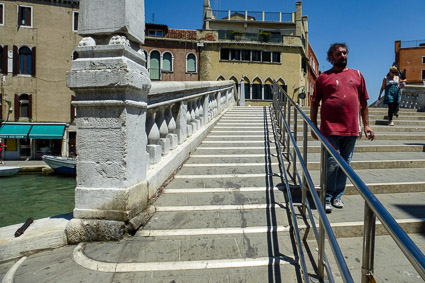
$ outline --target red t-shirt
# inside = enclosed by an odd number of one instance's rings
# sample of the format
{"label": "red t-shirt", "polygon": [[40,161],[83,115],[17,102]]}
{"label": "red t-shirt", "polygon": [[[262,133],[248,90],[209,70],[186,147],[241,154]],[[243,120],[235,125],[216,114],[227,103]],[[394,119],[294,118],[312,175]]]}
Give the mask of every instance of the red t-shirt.
{"label": "red t-shirt", "polygon": [[369,99],[363,75],[357,70],[347,68],[340,72],[336,72],[333,68],[321,74],[316,81],[315,88],[312,100],[318,103],[322,101],[320,113],[321,117],[320,130],[324,136],[338,135],[339,136],[359,136],[359,117],[360,101]]}

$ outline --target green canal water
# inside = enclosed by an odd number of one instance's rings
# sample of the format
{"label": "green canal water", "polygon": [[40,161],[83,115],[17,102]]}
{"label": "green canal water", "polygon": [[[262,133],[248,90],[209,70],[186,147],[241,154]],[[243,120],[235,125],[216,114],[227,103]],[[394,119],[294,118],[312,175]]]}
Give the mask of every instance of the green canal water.
{"label": "green canal water", "polygon": [[40,174],[18,174],[13,176],[0,178],[0,227],[25,222],[27,218],[31,217],[37,219],[64,214],[71,213],[74,207],[74,193],[76,185],[76,180],[72,177],[66,177],[55,175],[44,176]]}

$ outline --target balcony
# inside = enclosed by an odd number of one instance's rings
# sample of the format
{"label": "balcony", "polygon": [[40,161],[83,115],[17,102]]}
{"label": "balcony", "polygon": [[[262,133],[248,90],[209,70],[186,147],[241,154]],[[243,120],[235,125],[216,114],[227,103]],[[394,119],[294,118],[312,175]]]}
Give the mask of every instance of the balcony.
{"label": "balcony", "polygon": [[220,10],[212,10],[213,19],[218,20],[244,21],[251,21],[274,22],[285,22],[289,23],[294,22],[293,13],[272,12],[256,11],[242,11]]}

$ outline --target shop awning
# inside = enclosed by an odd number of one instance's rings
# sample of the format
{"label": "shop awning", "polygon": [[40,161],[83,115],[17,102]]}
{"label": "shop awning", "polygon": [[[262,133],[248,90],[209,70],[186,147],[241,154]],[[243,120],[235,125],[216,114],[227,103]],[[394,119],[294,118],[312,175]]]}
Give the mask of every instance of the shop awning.
{"label": "shop awning", "polygon": [[34,139],[62,139],[65,127],[65,125],[33,125],[31,130],[29,134],[29,138]]}
{"label": "shop awning", "polygon": [[3,125],[0,129],[0,138],[1,138],[22,139],[27,138],[28,133],[33,125],[15,124],[5,124],[7,125]]}

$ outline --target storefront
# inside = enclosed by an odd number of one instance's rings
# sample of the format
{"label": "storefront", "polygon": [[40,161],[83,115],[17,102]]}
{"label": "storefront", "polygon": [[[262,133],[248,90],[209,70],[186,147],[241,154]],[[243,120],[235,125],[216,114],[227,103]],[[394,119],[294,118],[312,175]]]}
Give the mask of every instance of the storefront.
{"label": "storefront", "polygon": [[41,159],[42,155],[52,155],[61,156],[64,142],[64,135],[66,127],[66,123],[4,123],[0,129],[0,137],[7,146],[4,150],[4,160],[16,160],[37,159]]}

